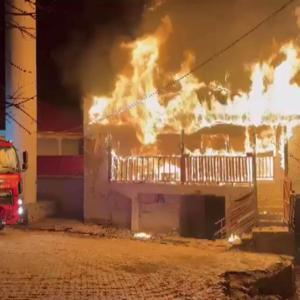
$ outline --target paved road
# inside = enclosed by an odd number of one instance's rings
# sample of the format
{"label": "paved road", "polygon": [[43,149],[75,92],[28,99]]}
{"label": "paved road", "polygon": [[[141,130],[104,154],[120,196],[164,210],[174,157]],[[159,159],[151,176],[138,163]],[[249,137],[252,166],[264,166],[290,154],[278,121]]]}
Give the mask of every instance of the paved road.
{"label": "paved road", "polygon": [[0,299],[144,299],[224,299],[219,275],[234,265],[235,269],[239,269],[263,267],[274,261],[265,257],[260,261],[257,256],[249,254],[229,253],[219,246],[197,247],[136,241],[128,239],[99,239],[59,233],[24,231],[12,229],[8,229],[0,233]]}

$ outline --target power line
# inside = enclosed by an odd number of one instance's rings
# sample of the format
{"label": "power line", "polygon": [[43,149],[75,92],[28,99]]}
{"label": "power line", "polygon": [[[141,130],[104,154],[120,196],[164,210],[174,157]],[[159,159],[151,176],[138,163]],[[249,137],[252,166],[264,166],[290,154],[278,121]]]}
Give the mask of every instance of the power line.
{"label": "power line", "polygon": [[266,23],[271,19],[280,13],[293,3],[298,0],[289,0],[280,7],[274,11],[269,15],[263,19],[253,27],[249,30],[241,35],[230,43],[216,52],[208,58],[197,65],[188,72],[176,79],[172,80],[168,83],[162,88],[155,90],[149,94],[144,98],[131,103],[127,106],[125,106],[117,111],[113,113],[107,115],[99,119],[100,122],[104,120],[120,114],[129,110],[137,106],[137,105],[142,104],[148,99],[157,94],[161,91],[165,90],[171,87],[175,84],[206,65],[222,55],[241,41],[250,35]]}

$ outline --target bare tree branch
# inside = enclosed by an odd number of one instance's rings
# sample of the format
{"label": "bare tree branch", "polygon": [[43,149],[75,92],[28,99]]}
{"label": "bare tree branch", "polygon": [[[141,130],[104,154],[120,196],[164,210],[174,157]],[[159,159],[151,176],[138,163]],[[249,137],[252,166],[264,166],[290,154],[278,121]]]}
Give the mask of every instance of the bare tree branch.
{"label": "bare tree branch", "polygon": [[[18,30],[21,34],[23,38],[36,38],[35,29],[34,27],[24,26],[21,22],[21,18],[19,24],[18,17],[25,17],[33,19],[35,23],[37,17],[36,10],[36,6],[35,1],[31,0],[23,0],[29,4],[28,9],[22,9],[12,4],[10,0],[5,0],[5,15],[7,16],[5,19],[5,28],[12,30]],[[32,116],[26,110],[23,106],[26,102],[36,99],[36,95],[29,97],[22,97],[22,87],[20,86],[10,95],[6,95],[5,107],[6,111],[5,113],[6,121],[10,123],[15,122],[18,126],[31,135],[31,132],[22,124],[16,118],[12,111],[8,111],[9,108],[18,110],[28,117],[32,121],[37,123],[37,120]],[[24,69],[22,66],[15,64],[12,60],[8,60],[5,62],[15,68],[21,72],[30,74],[32,71]]]}
{"label": "bare tree branch", "polygon": [[[5,27],[9,29],[15,29],[19,30],[24,38],[27,37],[33,38],[35,39],[36,38],[35,34],[31,31],[35,30],[35,28],[28,27],[20,25],[19,23],[14,20],[14,21],[9,18],[5,18]],[[11,1],[6,1],[5,4],[6,9],[5,10],[5,15],[22,16],[24,16],[31,17],[35,22],[36,18],[36,13],[35,11],[29,12],[19,8],[14,5],[9,2]],[[32,1],[25,1],[31,3],[33,6],[34,2]]]}
{"label": "bare tree branch", "polygon": [[[31,119],[33,121],[36,123],[37,123],[37,120],[33,117],[25,110],[23,110],[25,109],[21,107],[21,104],[15,104],[12,102],[6,102],[6,106],[7,104],[6,108],[13,107],[17,108],[18,109]],[[27,101],[29,101],[28,99]]]}
{"label": "bare tree branch", "polygon": [[8,99],[11,100],[23,100],[17,103],[13,103],[13,105],[20,105],[25,103],[31,100],[33,100],[38,96],[34,95],[36,96],[26,97],[20,97],[16,98],[11,96],[8,96]]}
{"label": "bare tree branch", "polygon": [[23,0],[26,2],[32,5],[32,6],[36,6],[36,2],[31,0]]}
{"label": "bare tree branch", "polygon": [[8,63],[17,69],[22,72],[31,74],[32,72],[28,70],[24,69],[21,67],[17,65],[10,60],[8,60]]}
{"label": "bare tree branch", "polygon": [[20,127],[30,135],[31,135],[31,132],[24,126],[19,122],[8,112],[6,112],[5,115],[12,120]]}
{"label": "bare tree branch", "polygon": [[6,22],[5,26],[9,29],[15,29],[19,30],[24,38],[29,37],[34,39],[37,37],[29,30],[33,30],[34,28],[23,26],[18,24],[18,23],[10,21],[11,22]]}
{"label": "bare tree branch", "polygon": [[[25,103],[32,100],[36,99],[37,96],[36,95],[29,97],[19,97],[18,94],[20,94],[22,89],[20,86],[14,93],[13,95],[9,95],[5,98],[12,101],[5,101],[5,105],[6,109],[12,107],[14,107],[18,109],[31,119],[33,121],[37,123],[37,119],[36,119],[29,114],[22,106]],[[16,102],[17,101],[19,102]]]}
{"label": "bare tree branch", "polygon": [[[9,11],[5,13],[7,14],[19,16],[29,16],[35,20],[36,20],[36,12],[28,12],[21,9],[15,6],[7,1],[6,0],[6,5],[10,6],[13,10],[16,10],[14,11]],[[26,1],[24,2],[28,2],[30,1]]]}

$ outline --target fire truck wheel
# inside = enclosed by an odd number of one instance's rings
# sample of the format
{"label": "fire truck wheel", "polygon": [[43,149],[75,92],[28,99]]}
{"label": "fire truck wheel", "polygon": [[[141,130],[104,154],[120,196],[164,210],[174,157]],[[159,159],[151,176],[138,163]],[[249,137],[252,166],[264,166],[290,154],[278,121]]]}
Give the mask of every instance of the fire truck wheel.
{"label": "fire truck wheel", "polygon": [[4,229],[5,225],[0,221],[0,231],[2,231]]}

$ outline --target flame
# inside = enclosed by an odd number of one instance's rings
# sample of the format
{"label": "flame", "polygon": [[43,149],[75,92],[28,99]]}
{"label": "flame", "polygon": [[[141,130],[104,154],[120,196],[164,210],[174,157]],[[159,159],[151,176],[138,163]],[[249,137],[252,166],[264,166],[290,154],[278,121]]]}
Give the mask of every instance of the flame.
{"label": "flame", "polygon": [[241,238],[239,236],[235,234],[231,234],[228,239],[228,242],[231,244],[240,244],[241,242]]}
{"label": "flame", "polygon": [[151,234],[143,232],[136,232],[138,233],[134,233],[133,237],[134,239],[147,240],[151,239]]}
{"label": "flame", "polygon": [[[300,60],[298,56],[299,49],[294,43],[289,43],[282,46],[278,53],[283,59],[274,66],[274,55],[267,61],[254,63],[251,67],[251,85],[249,91],[241,91],[235,95],[226,87],[215,81],[207,83],[202,82],[193,74],[186,75],[195,63],[195,56],[188,50],[178,72],[166,75],[159,67],[160,48],[166,42],[172,30],[172,25],[170,20],[167,16],[154,34],[142,37],[131,43],[123,44],[123,48],[131,52],[130,69],[130,74],[121,73],[118,77],[111,96],[94,96],[92,105],[89,111],[90,124],[117,125],[131,124],[135,128],[137,136],[141,143],[145,145],[155,144],[158,134],[171,133],[179,134],[183,128],[186,134],[192,134],[205,127],[210,127],[220,124],[229,124],[247,127],[244,143],[245,152],[253,150],[247,128],[267,125],[274,129],[280,126],[286,126],[287,133],[280,141],[280,152],[283,153],[284,142],[292,135],[292,128],[300,123],[300,88],[293,79],[300,70]],[[276,133],[271,137],[258,137],[257,144],[258,152],[271,151],[275,154],[276,146]],[[161,89],[159,84],[168,80],[170,76],[175,82],[171,88]],[[199,92],[205,88],[209,90],[208,98],[199,98]],[[215,91],[226,99],[225,103],[217,98]],[[215,150],[207,148],[205,154],[216,154]],[[124,110],[124,106],[132,108]]]}

